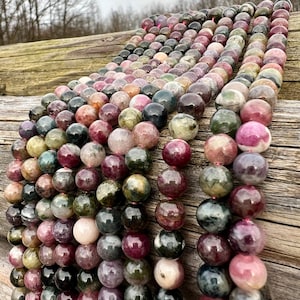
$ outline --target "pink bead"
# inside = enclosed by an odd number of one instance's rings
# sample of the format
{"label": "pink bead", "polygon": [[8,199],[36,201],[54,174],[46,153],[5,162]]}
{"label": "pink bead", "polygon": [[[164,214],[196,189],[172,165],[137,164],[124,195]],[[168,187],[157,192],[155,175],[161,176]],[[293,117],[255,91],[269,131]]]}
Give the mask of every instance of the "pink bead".
{"label": "pink bead", "polygon": [[267,278],[267,271],[266,267],[264,263],[261,259],[254,255],[250,255],[238,254],[231,261],[229,267],[229,272],[231,278],[238,287],[242,289],[247,291],[258,290],[262,288],[266,284]]}
{"label": "pink bead", "polygon": [[268,128],[262,124],[258,122],[254,121],[249,121],[240,126],[236,134],[236,141],[238,146],[242,151],[247,152],[245,151],[260,153],[265,151],[269,148],[271,141],[271,134]]}
{"label": "pink bead", "polygon": [[129,103],[129,107],[132,107],[138,109],[140,111],[142,111],[146,105],[152,102],[150,98],[147,96],[142,94],[138,94],[134,96],[133,96]]}
{"label": "pink bead", "polygon": [[82,217],[75,222],[73,229],[73,234],[76,241],[81,244],[84,245],[90,244],[94,242],[98,239],[100,233],[93,218]]}
{"label": "pink bead", "polygon": [[158,144],[159,138],[159,132],[158,130],[153,123],[146,121],[137,124],[134,128],[132,132],[135,145],[144,149],[149,149],[153,148]]}
{"label": "pink bead", "polygon": [[37,231],[37,236],[38,238],[44,245],[49,246],[53,245],[55,243],[55,239],[53,234],[54,222],[53,220],[45,220],[38,226]]}
{"label": "pink bead", "polygon": [[108,138],[108,145],[110,149],[114,154],[123,155],[125,154],[132,148],[136,145],[135,142],[132,132],[127,129],[121,128],[117,128],[113,130]]}
{"label": "pink bead", "polygon": [[179,139],[173,139],[164,146],[162,153],[163,158],[165,162],[171,166],[183,167],[189,163],[191,156],[191,150],[190,146],[186,141]]}

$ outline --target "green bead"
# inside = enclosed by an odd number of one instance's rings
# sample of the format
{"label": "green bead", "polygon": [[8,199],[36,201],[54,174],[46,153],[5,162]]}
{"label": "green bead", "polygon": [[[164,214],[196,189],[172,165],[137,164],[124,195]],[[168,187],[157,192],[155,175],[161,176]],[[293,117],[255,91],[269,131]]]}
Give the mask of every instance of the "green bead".
{"label": "green bead", "polygon": [[233,182],[232,178],[231,173],[226,167],[222,166],[209,166],[205,168],[201,171],[200,178],[200,186],[203,192],[212,197],[219,198],[223,197],[230,193],[233,187]]}
{"label": "green bead", "polygon": [[98,272],[94,269],[95,270],[80,270],[77,275],[77,287],[80,291],[85,292],[87,292],[96,291],[100,289],[101,285],[98,278],[97,273]]}
{"label": "green bead", "polygon": [[67,143],[67,136],[65,131],[59,128],[54,128],[48,132],[45,138],[45,141],[49,149],[59,149],[63,144]]}
{"label": "green bead", "polygon": [[125,128],[129,130],[132,130],[136,124],[137,124],[142,121],[142,115],[141,111],[131,107],[124,109],[119,115],[118,119],[118,123],[121,128]]}
{"label": "green bead", "polygon": [[125,179],[124,184],[123,182],[122,190],[125,197],[129,202],[142,202],[147,200],[149,196],[151,191],[151,187],[149,182],[147,178],[142,175],[138,174],[133,174]]}
{"label": "green bead", "polygon": [[136,147],[134,147],[127,152],[125,156],[125,163],[127,167],[131,172],[136,173],[147,173],[149,170],[151,166],[152,162],[151,156],[148,150],[142,148]]}
{"label": "green bead", "polygon": [[198,132],[199,127],[197,122],[193,116],[183,113],[178,113],[173,117],[169,123],[169,130],[171,135],[174,139],[178,138],[187,141],[191,140],[195,138]]}
{"label": "green bead", "polygon": [[96,198],[94,194],[84,193],[83,193],[76,196],[73,202],[73,210],[76,215],[80,217],[93,217],[97,214],[99,206],[99,205]]}
{"label": "green bead", "polygon": [[8,242],[12,245],[18,245],[22,243],[22,233],[23,231],[26,227],[23,225],[19,225],[21,226],[17,226],[11,227],[7,234],[7,238]]}
{"label": "green bead", "polygon": [[37,203],[35,209],[35,211],[39,219],[43,221],[44,220],[50,220],[55,218],[52,212],[51,207],[51,199],[41,198]]}
{"label": "green bead", "polygon": [[106,180],[101,183],[98,187],[96,191],[96,195],[97,199],[102,206],[108,207],[112,207],[118,204],[119,204],[120,200],[122,200],[121,190],[121,186],[117,181],[111,180]]}
{"label": "green bead", "polygon": [[49,150],[44,152],[39,156],[38,161],[38,163],[40,168],[43,173],[53,174],[56,171],[58,164],[57,158],[56,151],[52,150]]}
{"label": "green bead", "polygon": [[27,248],[23,254],[22,260],[24,267],[26,267],[28,269],[36,269],[41,267],[42,265],[42,264],[39,259],[39,248]]}
{"label": "green bead", "polygon": [[152,273],[152,269],[149,263],[145,259],[141,259],[139,260],[127,260],[124,265],[124,276],[127,282],[132,285],[144,285],[148,283],[150,281]]}
{"label": "green bead", "polygon": [[74,213],[73,209],[73,205],[74,197],[68,194],[62,193],[60,193],[53,198],[51,204],[51,209],[53,214],[56,218],[65,219],[72,217]]}

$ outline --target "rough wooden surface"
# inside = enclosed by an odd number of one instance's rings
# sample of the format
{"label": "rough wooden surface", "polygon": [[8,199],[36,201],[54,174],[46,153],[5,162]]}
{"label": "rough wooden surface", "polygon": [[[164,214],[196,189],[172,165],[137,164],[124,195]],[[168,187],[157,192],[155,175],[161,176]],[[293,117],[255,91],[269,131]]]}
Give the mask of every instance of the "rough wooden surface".
{"label": "rough wooden surface", "polygon": [[[266,211],[258,220],[266,232],[268,237],[267,244],[262,256],[267,265],[269,276],[266,292],[266,300],[300,300],[300,162],[300,44],[300,13],[291,15],[288,54],[288,60],[285,70],[284,82],[275,111],[271,129],[273,139],[271,147],[265,154],[270,166],[270,170],[267,179],[261,187],[266,194],[268,203]],[[20,97],[0,96],[0,197],[0,222],[1,226],[0,237],[0,247],[1,251],[0,264],[0,295],[5,299],[10,299],[11,287],[8,277],[10,267],[7,262],[7,252],[9,248],[5,240],[6,233],[9,227],[5,219],[5,212],[7,205],[3,197],[3,190],[8,181],[5,177],[6,166],[11,159],[10,145],[18,136],[17,130],[20,122],[27,119],[29,108],[39,103],[40,97]],[[208,121],[214,110],[213,107],[208,107],[203,118],[199,123],[200,129],[196,140],[191,143],[193,151],[192,161],[185,170],[189,180],[189,187],[182,199],[187,209],[187,219],[183,232],[186,238],[187,246],[182,258],[186,272],[186,280],[183,288],[185,299],[197,299],[198,291],[195,281],[195,276],[197,269],[201,262],[195,250],[195,244],[201,232],[195,220],[195,210],[199,203],[206,198],[198,186],[198,180],[201,169],[207,164],[203,154],[203,144],[209,134],[208,129]],[[159,229],[153,218],[154,209],[158,201],[162,196],[158,193],[155,182],[157,175],[165,166],[161,158],[161,149],[169,137],[168,132],[165,128],[161,134],[161,139],[158,147],[152,154],[154,162],[152,170],[149,175],[153,190],[152,196],[147,206],[151,219],[149,231],[152,237]],[[62,83],[66,83],[69,79],[75,79],[94,71],[101,67],[101,63],[96,63],[97,58],[89,70],[88,65],[82,67],[87,72],[71,70],[72,78],[61,77]],[[49,75],[47,83],[47,92],[51,91],[49,82],[51,82],[56,86],[60,81],[56,78],[53,82]],[[115,54],[114,49],[107,56],[103,56],[107,61]],[[16,60],[23,52],[19,49],[16,55]],[[29,52],[32,65],[36,64]],[[0,59],[1,72],[3,65],[2,57]],[[64,44],[72,45],[71,39]],[[98,36],[95,41],[102,39]],[[49,50],[44,49],[45,55]],[[80,49],[85,48],[82,43]],[[73,42],[75,47],[78,42]],[[155,254],[151,258],[156,259]],[[19,80],[14,78],[15,83]],[[102,38],[107,39],[109,35]],[[58,40],[58,45],[62,45]],[[42,76],[43,72],[38,75]],[[119,41],[123,41],[120,37]]]}

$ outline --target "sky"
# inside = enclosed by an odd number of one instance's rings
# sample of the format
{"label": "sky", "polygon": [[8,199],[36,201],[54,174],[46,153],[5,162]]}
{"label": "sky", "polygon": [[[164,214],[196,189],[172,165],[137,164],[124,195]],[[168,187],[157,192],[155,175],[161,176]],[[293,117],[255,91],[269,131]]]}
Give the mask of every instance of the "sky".
{"label": "sky", "polygon": [[143,8],[148,7],[150,7],[150,5],[154,5],[157,3],[163,4],[165,6],[178,2],[175,0],[97,0],[98,4],[99,4],[102,16],[108,16],[112,9],[113,10],[117,11],[120,7],[121,8],[126,12],[126,8],[130,7],[134,9],[135,10],[139,10],[140,12]]}

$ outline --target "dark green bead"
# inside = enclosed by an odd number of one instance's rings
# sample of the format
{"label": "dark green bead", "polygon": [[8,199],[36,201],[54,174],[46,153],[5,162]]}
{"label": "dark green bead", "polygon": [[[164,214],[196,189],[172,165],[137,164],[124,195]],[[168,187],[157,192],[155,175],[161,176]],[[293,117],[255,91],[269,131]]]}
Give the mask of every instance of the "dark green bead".
{"label": "dark green bead", "polygon": [[167,123],[168,117],[168,112],[166,108],[163,104],[152,102],[145,106],[142,112],[142,116],[144,121],[149,121],[153,123],[158,129],[162,129]]}
{"label": "dark green bead", "polygon": [[96,198],[94,194],[84,193],[83,193],[76,196],[73,202],[73,210],[74,212],[77,216],[94,217],[98,211],[99,205]]}
{"label": "dark green bead", "polygon": [[54,278],[55,273],[58,268],[58,266],[57,265],[54,265],[50,266],[43,266],[41,269],[41,280],[44,286],[53,286],[55,285]]}
{"label": "dark green bead", "polygon": [[44,152],[39,156],[38,161],[39,167],[43,173],[51,174],[55,173],[56,170],[58,166],[58,163],[56,151],[52,150],[49,150]]}
{"label": "dark green bead", "polygon": [[46,115],[47,113],[46,108],[43,106],[37,106],[33,108],[29,111],[29,119],[32,121],[36,121],[40,119],[41,117]]}
{"label": "dark green bead", "polygon": [[151,191],[151,187],[149,182],[147,178],[142,175],[138,174],[133,174],[125,179],[124,184],[123,182],[122,190],[125,197],[129,202],[142,202],[147,200],[149,196]]}
{"label": "dark green bead", "polygon": [[36,191],[34,183],[26,183],[23,187],[22,193],[22,197],[23,201],[28,202],[39,200],[40,198]]}
{"label": "dark green bead", "polygon": [[173,48],[169,46],[163,46],[158,50],[161,52],[168,54],[172,52],[173,50]]}
{"label": "dark green bead", "polygon": [[99,74],[101,75],[105,75],[108,71],[108,69],[104,67],[102,69],[101,67],[98,71]]}
{"label": "dark green bead", "polygon": [[11,227],[7,234],[7,238],[8,242],[12,245],[20,245],[22,242],[22,233],[23,231],[26,227],[22,225],[18,226]]}
{"label": "dark green bead", "polygon": [[116,57],[112,58],[112,62],[116,63],[116,64],[120,65],[124,60],[121,56],[114,56]]}
{"label": "dark green bead", "polygon": [[127,282],[132,285],[144,285],[148,283],[150,281],[152,273],[152,269],[150,265],[147,260],[143,259],[139,259],[141,260],[127,260],[124,265],[124,276]]}
{"label": "dark green bead", "polygon": [[78,95],[75,91],[69,90],[61,94],[60,99],[65,102],[68,103],[70,100]]}
{"label": "dark green bead", "polygon": [[185,241],[183,236],[180,231],[174,230],[176,231],[171,231],[161,230],[156,236],[154,242],[154,247],[157,252],[159,256],[173,259],[177,258],[181,257],[180,256],[183,252],[185,245]]}
{"label": "dark green bead", "polygon": [[123,226],[128,230],[133,231],[142,231],[146,227],[148,220],[146,211],[144,205],[137,204],[133,204],[129,203],[130,204],[127,204],[122,213],[122,218],[121,216]]}
{"label": "dark green bead", "polygon": [[101,285],[98,278],[96,270],[80,270],[77,275],[77,287],[80,291],[85,292],[96,291],[100,289]]}
{"label": "dark green bead", "polygon": [[151,156],[148,150],[138,147],[134,147],[127,152],[125,156],[125,163],[128,169],[133,173],[147,173],[149,170],[151,166],[152,162]]}
{"label": "dark green bead", "polygon": [[95,221],[96,219],[96,224],[99,230],[102,234],[114,234],[118,232],[122,228],[121,217],[121,211],[118,207],[108,208],[105,207],[100,210],[96,216]]}
{"label": "dark green bead", "polygon": [[97,252],[102,259],[103,260],[108,261],[112,261],[117,260],[121,258],[123,254],[122,247],[122,242],[119,236],[111,234],[106,234],[101,236],[97,243]]}
{"label": "dark green bead", "polygon": [[166,46],[171,46],[169,47],[173,48],[178,45],[178,41],[175,39],[171,38],[167,40],[166,40],[164,44]]}
{"label": "dark green bead", "polygon": [[13,286],[18,287],[24,287],[24,277],[27,270],[26,268],[14,268],[11,270],[10,277],[10,281]]}
{"label": "dark green bead", "polygon": [[162,43],[163,44],[166,42],[167,38],[167,36],[163,34],[160,34],[156,36],[155,41],[158,42]]}
{"label": "dark green bead", "polygon": [[58,98],[56,95],[57,94],[51,93],[47,93],[49,94],[45,94],[41,99],[41,103],[43,107],[44,106],[46,109],[48,105],[52,102],[59,99]]}
{"label": "dark green bead", "polygon": [[232,216],[229,209],[222,200],[218,199],[219,200],[207,199],[200,204],[197,209],[196,214],[196,218],[199,225],[205,230],[212,233],[216,233],[221,232],[227,229],[231,222]]}
{"label": "dark green bead", "polygon": [[144,49],[148,49],[150,44],[150,42],[146,41],[142,40],[144,41],[142,41],[137,45],[140,47]]}
{"label": "dark green bead", "polygon": [[130,285],[125,291],[124,296],[124,300],[152,300],[153,298],[150,289],[145,285]]}
{"label": "dark green bead", "polygon": [[82,124],[78,123],[73,123],[67,128],[66,133],[68,142],[79,146],[80,147],[81,146],[87,141],[88,137],[88,131],[87,127]]}
{"label": "dark green bead", "polygon": [[139,56],[143,55],[144,51],[145,51],[144,48],[140,47],[136,47],[138,48],[134,49],[133,54],[135,54]]}
{"label": "dark green bead", "polygon": [[150,57],[148,58],[153,58],[153,57],[156,53],[157,52],[153,49],[146,49],[143,54],[145,56]]}
{"label": "dark green bead", "polygon": [[125,59],[130,55],[130,51],[126,49],[124,49],[120,51],[118,55]]}
{"label": "dark green bead", "polygon": [[220,109],[215,112],[210,121],[210,130],[211,130],[213,134],[224,133],[225,133],[231,136],[231,137],[235,137],[236,132],[240,126],[241,125],[241,121],[239,116],[234,112],[228,109]]}
{"label": "dark green bead", "polygon": [[151,98],[152,98],[155,93],[159,91],[159,88],[151,84],[148,84],[144,86],[141,89],[141,94],[144,94]]}
{"label": "dark green bead", "polygon": [[109,207],[111,207],[119,204],[122,200],[122,192],[120,183],[114,180],[104,180],[98,187],[96,191],[96,197],[99,202],[102,206]]}
{"label": "dark green bead", "polygon": [[130,43],[129,43],[125,45],[124,49],[128,50],[128,51],[132,52],[136,47],[134,44]]}
{"label": "dark green bead", "polygon": [[197,275],[197,280],[198,286],[204,295],[215,298],[220,297],[220,298],[227,297],[230,293],[233,285],[228,273],[224,268],[220,267],[215,267],[204,264],[199,269]]}
{"label": "dark green bead", "polygon": [[75,97],[69,100],[68,105],[68,110],[74,113],[76,113],[77,109],[83,105],[87,104],[86,103],[86,100],[81,97],[77,96],[78,97]]}

